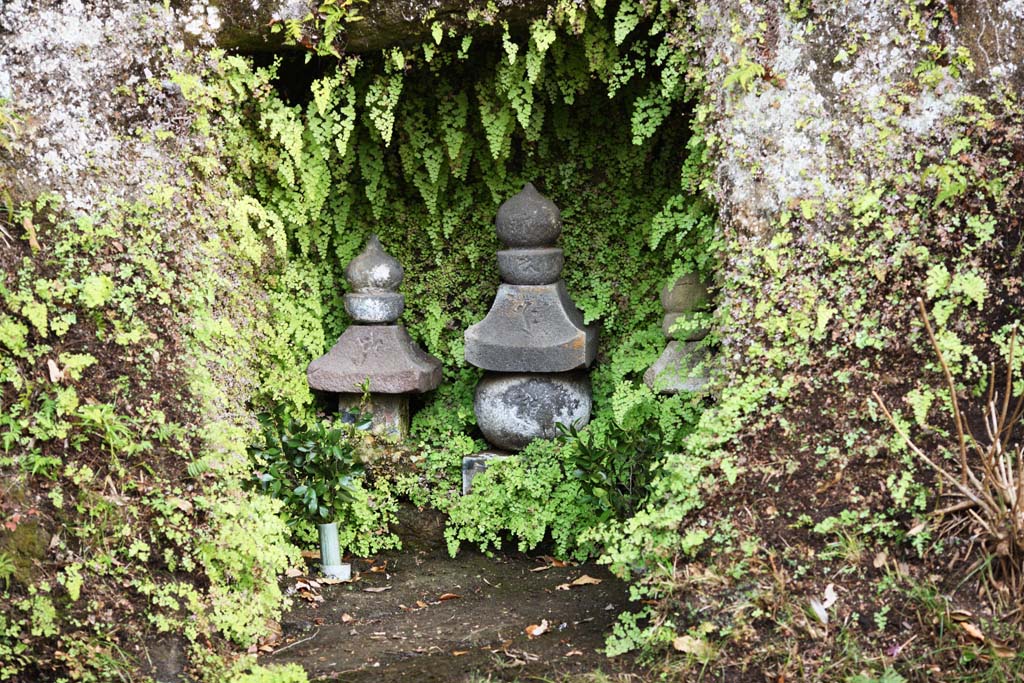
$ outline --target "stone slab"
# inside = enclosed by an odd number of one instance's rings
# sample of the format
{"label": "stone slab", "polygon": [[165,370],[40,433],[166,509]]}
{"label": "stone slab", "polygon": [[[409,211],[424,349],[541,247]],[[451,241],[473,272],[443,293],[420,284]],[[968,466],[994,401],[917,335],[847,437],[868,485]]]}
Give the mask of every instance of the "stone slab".
{"label": "stone slab", "polygon": [[588,367],[596,356],[598,336],[596,326],[584,326],[582,315],[570,297],[563,281],[547,285],[528,286],[500,284],[493,306],[485,318],[465,331],[465,358],[470,364],[485,370],[501,372],[564,372]]}
{"label": "stone slab", "polygon": [[510,249],[497,251],[497,259],[499,274],[503,282],[515,285],[539,285],[556,283],[560,278],[564,263],[564,256],[561,248],[538,248],[536,249]]}
{"label": "stone slab", "polygon": [[486,469],[491,462],[511,457],[511,454],[501,451],[485,451],[469,456],[463,457],[462,464],[462,495],[468,495],[472,489],[472,482],[475,477]]}
{"label": "stone slab", "polygon": [[377,326],[353,325],[348,327],[328,353],[312,362],[307,369],[307,377],[310,387],[317,390],[340,393],[361,393],[363,383],[369,380],[369,392],[385,394],[420,393],[436,388],[442,380],[441,362],[417,347],[403,327],[398,325],[381,325]]}
{"label": "stone slab", "polygon": [[579,429],[589,422],[592,405],[590,380],[584,372],[543,374],[533,373],[487,373],[477,386],[474,402],[474,409],[479,427],[490,444],[509,451],[519,451],[536,438],[553,439],[561,434],[556,424],[574,425]]}
{"label": "stone slab", "polygon": [[707,327],[700,328],[684,333],[673,333],[671,329],[678,319],[688,320],[694,317],[696,313],[690,312],[684,313],[670,313],[664,316],[662,328],[664,335],[669,339],[681,341],[699,341],[705,338],[711,330]]}
{"label": "stone slab", "polygon": [[698,310],[706,306],[710,299],[707,284],[701,281],[695,273],[681,277],[669,286],[664,287],[661,292],[661,302],[665,312],[684,312]]}
{"label": "stone slab", "polygon": [[685,342],[671,341],[661,355],[644,375],[644,381],[653,391],[663,394],[674,394],[699,391],[705,387],[708,382],[708,368],[710,356],[707,348],[698,342]]}
{"label": "stone slab", "polygon": [[348,393],[340,393],[338,402],[339,410],[344,421],[353,423],[367,413],[371,414],[370,432],[404,441],[409,435],[409,403],[407,395],[397,394],[371,394],[364,406],[362,394]]}

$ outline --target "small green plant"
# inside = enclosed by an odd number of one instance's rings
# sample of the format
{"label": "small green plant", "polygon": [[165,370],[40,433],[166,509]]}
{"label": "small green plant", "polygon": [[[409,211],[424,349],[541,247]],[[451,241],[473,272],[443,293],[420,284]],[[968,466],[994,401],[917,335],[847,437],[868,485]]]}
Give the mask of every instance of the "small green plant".
{"label": "small green plant", "polygon": [[259,415],[263,441],[249,447],[249,451],[261,491],[284,502],[290,527],[304,521],[316,524],[326,524],[344,519],[350,512],[359,490],[358,479],[364,476],[364,469],[356,454],[354,435],[355,430],[368,428],[369,423],[364,421],[345,429],[330,426],[321,422],[305,425],[297,422],[280,410]]}
{"label": "small green plant", "polygon": [[602,521],[609,519],[625,519],[634,512],[655,474],[657,457],[665,450],[658,431],[646,428],[631,432],[620,430],[600,441],[590,432],[579,433],[574,424],[567,427],[558,423],[563,439],[575,446],[575,469],[572,475],[581,482],[583,489],[602,512]]}
{"label": "small green plant", "polygon": [[9,590],[10,586],[10,579],[16,571],[16,567],[10,555],[6,552],[0,552],[0,578],[4,583],[4,591]]}
{"label": "small green plant", "polygon": [[271,26],[272,33],[283,33],[286,42],[301,45],[312,51],[307,54],[307,62],[313,51],[320,56],[331,55],[340,59],[342,55],[340,43],[345,31],[346,25],[363,20],[356,5],[364,3],[368,0],[325,0],[301,19],[286,19],[274,22]]}

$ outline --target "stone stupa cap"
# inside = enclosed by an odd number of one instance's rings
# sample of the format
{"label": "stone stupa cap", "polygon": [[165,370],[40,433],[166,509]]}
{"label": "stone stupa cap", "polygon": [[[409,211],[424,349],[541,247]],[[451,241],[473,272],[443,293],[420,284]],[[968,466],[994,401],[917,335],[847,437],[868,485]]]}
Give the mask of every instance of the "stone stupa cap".
{"label": "stone stupa cap", "polygon": [[499,239],[507,246],[513,248],[532,248],[553,246],[561,232],[560,210],[552,201],[537,191],[533,184],[528,182],[520,192],[507,200],[499,207],[496,219],[496,228]]}
{"label": "stone stupa cap", "polygon": [[404,272],[401,265],[396,259],[385,252],[377,235],[373,233],[370,237],[364,250],[347,265],[345,273],[352,290],[356,292],[396,292],[403,278]]}

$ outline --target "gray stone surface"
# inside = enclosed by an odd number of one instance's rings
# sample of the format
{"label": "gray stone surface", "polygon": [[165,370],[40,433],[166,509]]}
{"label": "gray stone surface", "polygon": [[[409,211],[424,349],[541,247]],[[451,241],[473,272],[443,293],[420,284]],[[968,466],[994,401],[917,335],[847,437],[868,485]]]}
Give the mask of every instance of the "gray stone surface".
{"label": "gray stone surface", "polygon": [[661,302],[665,312],[685,312],[699,310],[707,306],[710,300],[707,284],[701,281],[698,275],[690,274],[680,277],[673,285],[662,288],[661,297]]}
{"label": "gray stone surface", "polygon": [[391,394],[427,391],[437,387],[441,380],[442,374],[440,361],[418,348],[403,327],[396,325],[369,326],[353,325],[346,330],[328,353],[310,363],[307,372],[308,383],[313,389],[338,393],[361,392],[363,383],[369,379],[369,392]]}
{"label": "gray stone surface", "polygon": [[671,341],[656,362],[648,369],[644,376],[644,381],[653,391],[663,394],[676,394],[682,392],[694,392],[703,389],[708,382],[708,368],[710,356],[706,347],[697,342],[685,342]]}
{"label": "gray stone surface", "polygon": [[595,358],[597,345],[597,327],[584,325],[582,315],[570,298],[564,283],[560,281],[549,285],[527,286],[500,284],[494,304],[485,319],[465,331],[465,359],[471,364],[485,370],[504,372],[562,372],[588,367]]}
{"label": "gray stone surface", "polygon": [[589,422],[592,404],[589,378],[584,372],[549,374],[525,373],[510,374],[487,373],[477,387],[474,404],[478,425],[489,443],[506,450],[519,451],[536,438],[552,439],[560,434],[555,424],[583,426]]}
{"label": "gray stone surface", "polygon": [[338,405],[340,413],[346,421],[354,422],[367,413],[371,413],[371,432],[403,440],[409,436],[409,402],[407,396],[399,394],[372,394],[364,405],[362,394],[350,393],[340,393]]}
{"label": "gray stone surface", "polygon": [[394,292],[382,292],[378,293],[364,292],[347,293],[343,298],[345,310],[357,323],[382,324],[394,323],[404,310],[404,296]]}
{"label": "gray stone surface", "polygon": [[396,292],[403,278],[404,272],[400,263],[394,258],[385,252],[376,234],[370,236],[365,249],[346,266],[346,278],[354,291],[359,292]]}
{"label": "gray stone surface", "polygon": [[699,328],[689,332],[672,333],[671,329],[678,319],[685,320],[695,318],[695,313],[689,312],[685,313],[670,313],[666,314],[663,320],[662,330],[666,338],[682,341],[699,341],[705,338],[710,330],[708,327]]}
{"label": "gray stone surface", "polygon": [[498,271],[502,281],[509,284],[518,285],[532,285],[553,284],[559,280],[564,263],[563,249],[557,248],[538,248],[536,249],[510,249],[497,252]]}
{"label": "gray stone surface", "polygon": [[484,471],[492,461],[504,459],[510,457],[510,454],[500,451],[486,451],[469,456],[465,456],[462,461],[462,495],[468,495],[472,489],[472,482],[477,475]]}
{"label": "gray stone surface", "polygon": [[507,200],[499,207],[496,220],[496,228],[499,239],[510,248],[553,246],[561,232],[560,210],[552,201],[538,192],[532,183],[527,183],[520,192]]}

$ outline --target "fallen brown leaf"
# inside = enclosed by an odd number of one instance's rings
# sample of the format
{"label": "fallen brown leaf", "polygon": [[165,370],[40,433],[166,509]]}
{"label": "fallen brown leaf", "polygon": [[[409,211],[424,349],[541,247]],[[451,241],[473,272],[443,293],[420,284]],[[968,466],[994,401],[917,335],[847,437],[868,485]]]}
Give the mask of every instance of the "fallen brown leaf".
{"label": "fallen brown leaf", "polygon": [[549,565],[544,565],[534,568],[530,569],[531,572],[541,572],[549,570],[552,567]]}
{"label": "fallen brown leaf", "polygon": [[985,636],[977,626],[970,622],[961,622],[960,626],[967,634],[969,636],[979,641],[984,642],[985,640]]}
{"label": "fallen brown leaf", "polygon": [[424,608],[428,607],[427,603],[421,600],[417,600],[416,602],[416,606],[421,609]]}
{"label": "fallen brown leaf", "polygon": [[64,378],[64,372],[59,367],[57,363],[52,359],[48,359],[47,364],[50,381],[53,383],[61,382]]}
{"label": "fallen brown leaf", "polygon": [[22,221],[22,225],[26,232],[28,239],[29,245],[33,252],[39,251],[40,245],[37,238],[37,234],[34,226],[31,217],[25,216]]}
{"label": "fallen brown leaf", "polygon": [[592,577],[585,574],[571,582],[571,586],[595,585],[600,584],[603,580]]}
{"label": "fallen brown leaf", "polygon": [[461,656],[465,655],[469,653],[469,651],[461,651],[457,650],[451,652],[452,656]]}
{"label": "fallen brown leaf", "polygon": [[439,596],[438,601],[444,601],[456,599],[460,599],[461,597],[460,595],[452,593],[446,593]]}
{"label": "fallen brown leaf", "polygon": [[352,579],[345,579],[330,577],[323,577],[325,578],[318,579],[319,583],[325,585],[334,585],[344,583],[348,583],[352,582]]}
{"label": "fallen brown leaf", "polygon": [[354,621],[354,617],[351,615],[347,613],[343,613],[340,618],[341,622],[344,623],[349,623],[353,621]]}
{"label": "fallen brown leaf", "polygon": [[568,657],[577,656],[581,656],[585,653],[577,649],[573,649],[568,652],[563,656]]}
{"label": "fallen brown leaf", "polygon": [[556,590],[569,590],[572,588],[587,585],[595,585],[599,584],[603,581],[585,574],[569,583],[560,584],[556,586]]}
{"label": "fallen brown leaf", "polygon": [[364,592],[375,593],[381,593],[386,591],[391,590],[392,586],[383,586],[381,587],[369,587],[364,589]]}

